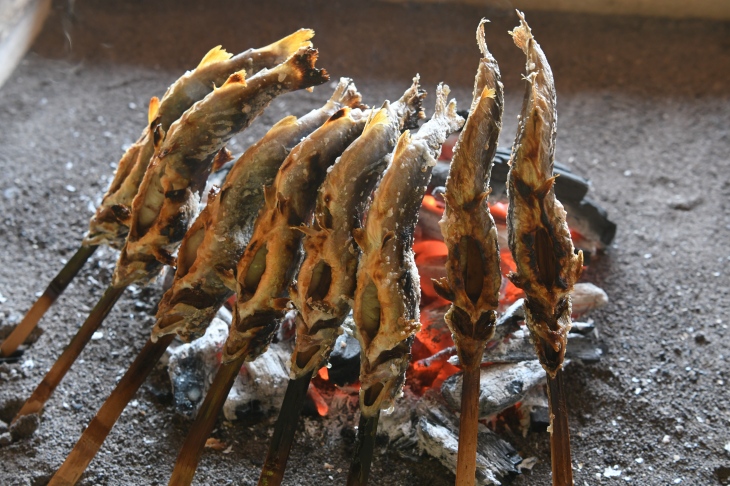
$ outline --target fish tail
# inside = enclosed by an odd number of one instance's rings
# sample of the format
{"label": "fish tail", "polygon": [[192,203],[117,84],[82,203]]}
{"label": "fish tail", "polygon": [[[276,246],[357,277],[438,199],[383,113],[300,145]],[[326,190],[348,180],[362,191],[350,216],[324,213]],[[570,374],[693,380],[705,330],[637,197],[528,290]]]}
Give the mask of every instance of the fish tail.
{"label": "fish tail", "polygon": [[352,108],[358,108],[365,109],[368,107],[362,104],[362,96],[358,91],[352,79],[345,77],[341,77],[335,90],[329,101],[344,106],[348,106]]}
{"label": "fish tail", "polygon": [[409,89],[405,91],[403,95],[393,106],[402,122],[401,129],[414,129],[418,128],[418,124],[421,119],[425,118],[425,113],[423,109],[423,101],[427,94],[420,85],[420,75],[417,74],[413,79],[413,83]]}
{"label": "fish tail", "polygon": [[[318,58],[318,50],[310,47],[306,47],[300,49],[283,64],[280,65],[274,70],[281,69],[287,73],[286,82],[293,86],[294,89],[303,89],[323,84],[329,80],[329,75],[325,69],[316,68],[315,65]],[[289,79],[288,74],[292,74],[294,79]]]}
{"label": "fish tail", "polygon": [[435,111],[432,119],[441,119],[444,124],[448,127],[449,132],[453,132],[459,130],[464,123],[464,119],[457,113],[457,108],[455,98],[447,102],[448,97],[450,93],[450,89],[448,85],[441,82],[437,88],[437,95]]}
{"label": "fish tail", "polygon": [[524,14],[518,10],[516,10],[518,16],[520,20],[520,25],[515,28],[514,30],[509,32],[512,37],[515,44],[526,54],[528,54],[529,46],[531,40],[534,40],[531,30],[525,19]]}
{"label": "fish tail", "polygon": [[300,29],[295,32],[265,47],[261,50],[268,50],[277,54],[282,57],[287,58],[294,54],[302,48],[311,48],[312,46],[311,39],[315,33],[313,29]]}

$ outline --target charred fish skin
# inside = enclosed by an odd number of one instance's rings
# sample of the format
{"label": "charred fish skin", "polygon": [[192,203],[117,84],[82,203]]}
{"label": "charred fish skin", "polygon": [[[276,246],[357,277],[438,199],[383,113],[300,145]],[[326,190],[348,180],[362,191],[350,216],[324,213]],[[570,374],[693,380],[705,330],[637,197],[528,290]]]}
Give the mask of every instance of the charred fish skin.
{"label": "charred fish skin", "polygon": [[129,236],[119,258],[113,281],[115,286],[126,285],[134,281],[148,281],[154,278],[163,264],[174,264],[172,256],[197,212],[199,195],[204,188],[214,157],[231,137],[248,126],[268,105],[275,97],[281,94],[322,84],[328,80],[327,72],[314,67],[318,52],[311,48],[303,48],[285,62],[270,70],[265,70],[246,80],[243,72],[232,74],[226,82],[188,110],[171,128],[153,159],[134,200]]}
{"label": "charred fish skin", "polygon": [[202,335],[222,304],[236,291],[234,270],[252,233],[254,221],[263,203],[263,187],[271,185],[282,163],[297,144],[344,106],[355,108],[361,107],[361,96],[350,78],[341,78],[334,93],[325,105],[299,118],[288,116],[273,126],[265,136],[253,145],[236,161],[220,191],[215,193],[184,237],[177,258],[177,269],[172,287],[165,293],[158,307],[157,321],[152,334],[153,342],[163,335],[175,333],[184,341],[188,342]]}
{"label": "charred fish skin", "polygon": [[426,93],[419,87],[419,79],[415,78],[412,85],[397,102],[391,104],[387,100],[379,110],[373,111],[361,135],[345,151],[329,171],[318,193],[312,227],[303,226],[305,258],[300,268],[296,282],[290,288],[291,299],[298,312],[295,349],[292,355],[290,377],[295,380],[322,366],[327,360],[337,338],[342,331],[340,325],[349,312],[356,284],[356,271],[360,253],[352,235],[353,229],[361,227],[362,218],[367,201],[388,162],[388,156],[394,148],[401,130],[415,125],[424,115],[421,105]]}
{"label": "charred fish skin", "polygon": [[556,135],[556,95],[552,72],[543,52],[535,40],[523,17],[520,13],[520,25],[511,33],[515,43],[526,55],[527,87],[519,122],[518,133],[512,152],[508,182],[509,208],[508,212],[509,246],[516,264],[516,271],[509,276],[514,284],[525,291],[525,303],[526,321],[542,366],[550,376],[554,377],[562,365],[567,343],[567,334],[571,326],[571,302],[569,294],[582,271],[583,255],[579,250],[576,254],[566,220],[566,212],[554,193],[553,167]]}
{"label": "charred fish skin", "polygon": [[420,329],[418,304],[420,299],[419,278],[412,250],[414,232],[422,199],[442,144],[449,134],[462,127],[464,120],[456,114],[456,102],[452,100],[447,106],[448,86],[440,85],[438,89],[435,115],[413,136],[406,130],[400,137],[368,211],[365,228],[354,230],[354,237],[362,251],[357,273],[357,286],[354,299],[353,314],[357,328],[356,335],[361,344],[360,409],[364,417],[374,417],[383,409],[390,408],[401,390],[410,356],[410,349],[414,334]]}
{"label": "charred fish skin", "polygon": [[334,113],[326,123],[315,131],[294,148],[280,168],[273,185],[264,189],[265,204],[255,223],[254,233],[237,266],[237,293],[238,299],[234,308],[234,318],[228,338],[223,349],[223,362],[228,363],[244,356],[249,360],[253,360],[266,350],[285,308],[289,301],[287,291],[301,258],[301,241],[303,234],[297,227],[310,219],[314,203],[312,196],[323,181],[327,170],[344,151],[362,132],[366,122],[368,113],[346,107]]}
{"label": "charred fish skin", "polygon": [[310,40],[315,33],[307,28],[300,30],[264,48],[250,49],[233,57],[218,46],[207,53],[196,69],[185,74],[169,87],[161,101],[154,97],[150,104],[148,126],[134,145],[130,147],[120,161],[114,178],[89,224],[89,230],[84,239],[83,245],[107,244],[114,248],[121,249],[128,233],[132,204],[154,152],[156,138],[161,139],[175,121],[196,102],[201,100],[217,86],[222,85],[230,75],[245,68],[249,77],[264,69],[272,68],[283,62],[301,48],[311,47]]}
{"label": "charred fish skin", "polygon": [[492,163],[501,130],[504,99],[498,64],[486,47],[483,18],[477,29],[477,42],[482,54],[475,80],[473,99],[468,118],[456,144],[444,195],[445,209],[440,225],[449,254],[446,264],[447,277],[434,282],[434,287],[442,297],[454,302],[444,317],[454,337],[462,364],[468,368],[479,367],[484,346],[494,333],[501,281],[497,230],[487,204]]}

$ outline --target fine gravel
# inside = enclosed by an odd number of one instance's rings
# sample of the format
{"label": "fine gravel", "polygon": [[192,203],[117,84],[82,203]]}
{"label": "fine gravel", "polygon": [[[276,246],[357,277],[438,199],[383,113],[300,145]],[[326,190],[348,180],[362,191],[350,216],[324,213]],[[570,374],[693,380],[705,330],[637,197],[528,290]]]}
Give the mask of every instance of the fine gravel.
{"label": "fine gravel", "polygon": [[[584,278],[606,289],[611,303],[592,315],[609,352],[599,364],[570,366],[566,373],[576,484],[717,484],[725,483],[730,470],[730,424],[727,331],[730,303],[730,103],[727,76],[730,71],[730,23],[527,12],[528,19],[553,68],[557,86],[559,121],[557,159],[594,183],[590,193],[619,225],[615,242],[605,255],[593,261]],[[437,82],[446,81],[463,109],[468,107],[479,53],[473,36],[480,18],[488,16],[487,43],[500,64],[505,84],[506,110],[501,145],[510,146],[523,93],[524,58],[506,33],[518,23],[514,12],[450,5],[336,1],[204,2],[161,0],[155,2],[57,1],[41,35],[0,93],[0,329],[13,327],[75,249],[124,149],[137,138],[146,121],[147,102],[219,43],[232,52],[267,44],[300,27],[314,27],[320,62],[335,78],[351,75],[371,106],[399,97],[417,71],[430,94],[425,105],[431,114]],[[0,448],[0,485],[45,485],[148,336],[160,287],[129,288],[50,400],[35,434]],[[160,365],[123,415],[80,484],[166,484],[190,422],[174,413],[164,366]],[[53,363],[110,280],[116,254],[100,249],[40,324],[43,332],[17,363],[0,364],[0,420],[7,422]],[[218,424],[213,435],[232,448],[204,453],[195,484],[255,484],[275,417],[258,415]],[[308,417],[297,435],[284,484],[343,484],[352,450],[352,430],[333,435],[317,432],[320,420]],[[416,462],[395,456],[379,443],[371,475],[371,485],[453,485],[454,476],[427,456]],[[286,114],[301,115],[324,102],[332,90],[326,86],[280,98],[230,148],[238,153]],[[537,456],[538,464],[511,484],[541,485],[550,483],[549,438],[545,430],[527,433],[501,432],[526,457]]]}

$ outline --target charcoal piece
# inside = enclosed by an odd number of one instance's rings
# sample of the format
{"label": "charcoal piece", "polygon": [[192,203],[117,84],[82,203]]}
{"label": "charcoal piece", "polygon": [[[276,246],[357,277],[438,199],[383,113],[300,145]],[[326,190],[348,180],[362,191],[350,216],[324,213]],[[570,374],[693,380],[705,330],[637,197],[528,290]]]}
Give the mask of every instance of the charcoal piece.
{"label": "charcoal piece", "polygon": [[536,406],[531,410],[530,415],[531,427],[535,430],[545,431],[545,430],[550,424],[549,408],[544,406]]}
{"label": "charcoal piece", "polygon": [[176,410],[189,418],[194,418],[197,410],[205,395],[205,391],[203,388],[204,381],[206,377],[205,364],[199,354],[191,354],[177,361],[176,365],[171,372],[171,379],[173,386],[173,397]]}
{"label": "charcoal piece", "polygon": [[[448,410],[443,401],[430,398],[425,398],[419,403],[417,412],[419,416],[416,427],[420,448],[425,452],[435,458],[452,471],[456,470],[458,446],[458,420],[455,415]],[[518,466],[523,460],[514,448],[480,423],[478,435],[476,485],[501,485],[505,479],[518,473]]]}
{"label": "charcoal piece", "polygon": [[328,371],[329,375],[329,380],[338,386],[342,386],[353,383],[358,380],[360,369],[360,353],[361,349],[358,341],[348,333],[343,333],[338,337],[333,348],[329,361],[331,366]]}
{"label": "charcoal piece", "polygon": [[[530,389],[544,382],[545,378],[545,373],[538,360],[531,360],[514,363],[497,364],[481,368],[480,375],[479,418],[484,419],[500,412],[522,400]],[[460,410],[461,404],[462,380],[462,373],[458,373],[446,379],[441,388],[442,394],[450,408],[454,410]]]}
{"label": "charcoal piece", "polygon": [[573,322],[569,333],[576,334],[587,335],[591,334],[595,331],[596,327],[595,328],[595,324],[592,320],[588,322]]}

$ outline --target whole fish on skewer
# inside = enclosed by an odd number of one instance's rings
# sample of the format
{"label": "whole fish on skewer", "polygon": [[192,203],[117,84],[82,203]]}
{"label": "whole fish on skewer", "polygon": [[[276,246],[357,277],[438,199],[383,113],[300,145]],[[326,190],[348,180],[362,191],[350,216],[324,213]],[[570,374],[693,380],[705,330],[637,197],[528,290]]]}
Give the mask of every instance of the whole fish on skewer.
{"label": "whole fish on skewer", "polygon": [[231,137],[249,125],[275,97],[284,93],[321,84],[328,78],[323,71],[314,68],[318,51],[308,47],[301,49],[285,62],[270,70],[266,69],[247,80],[243,71],[231,75],[225,83],[192,107],[173,125],[152,161],[132,205],[133,209],[129,234],[114,273],[114,286],[121,286],[136,281],[147,281],[155,276],[163,264],[174,264],[173,255],[197,211],[199,194],[204,188],[214,157]]}
{"label": "whole fish on skewer", "polygon": [[164,335],[175,333],[187,342],[202,335],[220,307],[235,291],[235,267],[243,252],[253,230],[253,224],[264,201],[263,188],[272,184],[280,166],[295,146],[341,108],[347,106],[353,108],[361,107],[361,96],[350,78],[342,78],[330,100],[323,106],[298,119],[290,115],[273,126],[265,136],[250,148],[236,161],[220,190],[213,195],[184,238],[177,257],[177,267],[173,284],[163,297],[158,307],[157,322],[153,331],[153,341]]}
{"label": "whole fish on skewer", "polygon": [[444,317],[451,331],[464,370],[457,468],[457,484],[466,486],[475,484],[477,448],[479,386],[479,369],[486,344],[494,334],[500,289],[502,283],[497,230],[487,204],[490,174],[502,124],[503,101],[503,89],[497,64],[487,48],[484,33],[485,19],[481,21],[477,30],[477,40],[482,56],[475,80],[473,99],[468,118],[456,144],[446,185],[444,213],[440,225],[448,251],[446,266],[446,277],[434,282],[434,288],[443,298],[454,302]]}
{"label": "whole fish on skewer", "polygon": [[572,474],[568,424],[562,377],[562,369],[571,322],[571,304],[570,293],[582,270],[583,256],[579,250],[576,254],[566,220],[566,212],[555,196],[553,170],[557,121],[555,88],[552,72],[543,51],[534,39],[523,15],[518,12],[520,24],[512,33],[513,41],[526,55],[527,84],[516,138],[513,148],[508,179],[508,241],[516,266],[516,271],[510,275],[511,281],[525,292],[525,306],[526,321],[539,359],[548,376],[548,391],[551,419],[551,444],[553,484],[561,486],[572,484]]}
{"label": "whole fish on skewer", "polygon": [[420,328],[419,317],[419,278],[412,249],[413,237],[420,207],[434,165],[444,142],[449,134],[462,127],[464,120],[456,114],[456,103],[452,100],[447,106],[448,86],[440,85],[437,92],[436,109],[432,118],[413,137],[408,130],[401,135],[368,211],[365,228],[354,230],[354,237],[362,251],[357,273],[357,287],[354,300],[353,315],[357,328],[356,335],[361,344],[360,401],[361,416],[356,450],[348,477],[348,485],[367,483],[380,410],[392,407],[403,386],[413,337]]}

